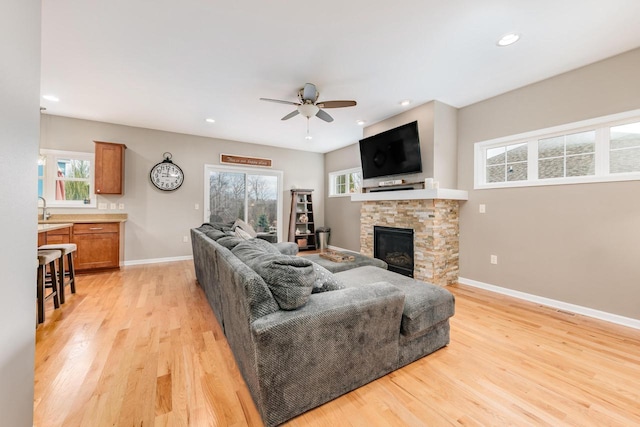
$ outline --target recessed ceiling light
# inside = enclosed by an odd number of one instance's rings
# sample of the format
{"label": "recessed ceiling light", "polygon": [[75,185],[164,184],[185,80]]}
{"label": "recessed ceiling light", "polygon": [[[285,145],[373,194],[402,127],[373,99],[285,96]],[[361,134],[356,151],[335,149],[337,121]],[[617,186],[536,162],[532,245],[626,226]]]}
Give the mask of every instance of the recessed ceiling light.
{"label": "recessed ceiling light", "polygon": [[305,138],[307,140],[311,140],[313,137],[310,135],[306,135]]}
{"label": "recessed ceiling light", "polygon": [[404,100],[400,102],[400,105],[403,106],[407,106],[411,104],[411,101],[409,100]]}
{"label": "recessed ceiling light", "polygon": [[520,39],[520,35],[516,33],[509,33],[504,35],[498,40],[496,44],[501,47],[509,46],[509,45],[513,44],[519,40]]}
{"label": "recessed ceiling light", "polygon": [[363,120],[358,120],[357,119],[356,124],[361,126],[365,124],[367,122]]}
{"label": "recessed ceiling light", "polygon": [[215,119],[211,118],[208,118],[204,120],[207,122],[210,123],[215,123]]}
{"label": "recessed ceiling light", "polygon": [[50,95],[44,95],[42,98],[49,101],[54,102],[59,102],[59,98],[54,95],[52,95],[48,94]]}

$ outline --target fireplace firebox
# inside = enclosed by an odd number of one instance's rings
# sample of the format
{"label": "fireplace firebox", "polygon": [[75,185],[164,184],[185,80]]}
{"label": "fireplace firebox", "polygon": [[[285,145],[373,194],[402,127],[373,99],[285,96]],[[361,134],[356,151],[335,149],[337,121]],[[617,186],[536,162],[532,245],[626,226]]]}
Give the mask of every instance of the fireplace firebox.
{"label": "fireplace firebox", "polygon": [[388,265],[389,270],[409,277],[413,277],[414,265],[414,229],[374,226],[374,257],[385,261]]}

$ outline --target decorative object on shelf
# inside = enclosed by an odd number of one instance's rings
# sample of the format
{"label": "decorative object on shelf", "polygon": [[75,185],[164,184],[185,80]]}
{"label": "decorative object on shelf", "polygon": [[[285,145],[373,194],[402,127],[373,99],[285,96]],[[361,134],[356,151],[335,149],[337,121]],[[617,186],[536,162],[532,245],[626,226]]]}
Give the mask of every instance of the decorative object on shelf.
{"label": "decorative object on shelf", "polygon": [[163,191],[173,191],[179,188],[182,184],[184,180],[184,174],[181,168],[171,160],[172,156],[170,152],[163,153],[164,160],[153,167],[150,172],[150,179],[154,186]]}
{"label": "decorative object on shelf", "polygon": [[308,221],[308,216],[305,214],[303,214],[299,216],[298,221],[301,223],[307,223]]}

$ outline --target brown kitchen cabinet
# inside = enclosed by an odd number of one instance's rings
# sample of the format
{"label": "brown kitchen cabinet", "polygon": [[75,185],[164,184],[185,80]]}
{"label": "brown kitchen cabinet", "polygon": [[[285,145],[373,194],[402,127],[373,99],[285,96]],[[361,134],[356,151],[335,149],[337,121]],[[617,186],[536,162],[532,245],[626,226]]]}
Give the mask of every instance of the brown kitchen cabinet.
{"label": "brown kitchen cabinet", "polygon": [[46,232],[46,244],[65,244],[70,243],[70,235],[71,227],[53,230]]}
{"label": "brown kitchen cabinet", "polygon": [[75,259],[75,269],[79,271],[85,270],[109,268],[119,268],[120,240],[120,223],[76,223],[73,227],[73,241],[77,246],[77,256]]}
{"label": "brown kitchen cabinet", "polygon": [[95,145],[95,166],[94,170],[95,180],[95,194],[117,194],[122,195],[124,192],[124,165],[126,145],[117,143],[94,141]]}

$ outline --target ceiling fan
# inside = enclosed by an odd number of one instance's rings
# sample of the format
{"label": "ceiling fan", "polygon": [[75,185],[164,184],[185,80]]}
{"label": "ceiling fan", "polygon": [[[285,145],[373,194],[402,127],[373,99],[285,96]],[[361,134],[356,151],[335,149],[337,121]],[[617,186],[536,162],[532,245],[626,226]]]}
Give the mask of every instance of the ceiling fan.
{"label": "ceiling fan", "polygon": [[293,105],[297,106],[297,109],[286,115],[280,120],[287,120],[299,114],[309,119],[310,117],[315,116],[327,122],[332,122],[334,119],[322,109],[331,108],[338,108],[355,106],[357,102],[352,100],[338,100],[317,102],[319,95],[315,85],[307,82],[298,92],[298,102],[287,101],[267,98],[260,98],[260,100],[271,102]]}

